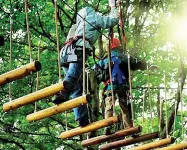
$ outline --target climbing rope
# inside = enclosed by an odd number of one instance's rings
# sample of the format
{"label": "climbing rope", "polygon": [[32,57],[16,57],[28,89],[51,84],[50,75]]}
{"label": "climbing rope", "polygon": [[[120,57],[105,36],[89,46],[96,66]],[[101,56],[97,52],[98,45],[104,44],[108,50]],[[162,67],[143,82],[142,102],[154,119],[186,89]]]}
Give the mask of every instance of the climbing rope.
{"label": "climbing rope", "polygon": [[[14,16],[10,15],[10,58],[9,62],[10,60],[9,65],[9,70],[12,70],[12,39],[13,25],[13,17]],[[12,87],[10,82],[9,85],[9,101],[12,101]]]}
{"label": "climbing rope", "polygon": [[[85,71],[87,74],[87,86],[86,84],[87,88],[86,92],[88,95],[89,91],[89,72],[90,74],[89,70],[85,70]],[[89,109],[90,111],[89,106],[89,104],[87,104],[88,114],[91,122],[92,118],[91,120],[91,115]],[[87,134],[87,139],[89,139],[89,134]]]}
{"label": "climbing rope", "polygon": [[86,92],[85,83],[85,66],[86,61],[85,58],[86,60],[85,56],[86,58],[85,53],[86,50],[85,45],[85,18],[83,18],[83,96]]}
{"label": "climbing rope", "polygon": [[[60,46],[59,41],[58,26],[58,19],[57,8],[58,10],[57,5],[57,0],[54,0],[55,8],[55,18],[56,32],[57,46],[58,60],[58,64],[59,78],[59,82],[63,81],[62,80],[61,73],[61,69],[60,54]],[[65,120],[66,132],[68,130],[67,117],[68,117],[67,112],[66,110],[65,112]]]}
{"label": "climbing rope", "polygon": [[27,30],[28,40],[30,55],[30,62],[34,61],[32,59],[32,50],[31,45],[30,32],[29,27],[28,14],[28,0],[25,0],[25,10],[26,20]]}
{"label": "climbing rope", "polygon": [[[86,57],[85,50],[86,52],[85,41],[85,18],[83,18],[83,65],[82,63],[83,67],[83,70],[82,68],[83,74],[83,92],[82,90],[83,94],[81,95],[85,95],[88,91],[86,93],[85,83],[86,83],[85,79],[86,81],[85,76],[86,70],[85,65],[86,61]],[[89,106],[87,103],[87,107],[89,113]],[[87,139],[89,139],[89,135],[87,133]],[[88,78],[88,73],[87,76]]]}
{"label": "climbing rope", "polygon": [[111,43],[111,39],[109,39],[109,44],[107,46],[108,62],[109,64],[109,70],[110,84],[112,96],[112,100],[113,110],[113,114],[115,117],[115,103],[114,94],[113,87],[112,76],[112,72],[111,57],[111,48],[110,47]]}
{"label": "climbing rope", "polygon": [[179,79],[179,84],[180,92],[179,90],[180,94],[180,98],[181,102],[180,100],[181,104],[181,121],[182,135],[181,133],[182,137],[183,142],[184,140],[184,130],[183,123],[184,125],[183,114],[183,109],[184,101],[182,95],[182,81],[183,80]]}
{"label": "climbing rope", "polygon": [[60,56],[60,47],[59,40],[58,25],[58,21],[57,6],[57,0],[54,0],[55,6],[55,18],[56,32],[57,46],[58,61],[58,66],[59,74],[58,72],[59,76],[59,82],[62,81],[61,73],[61,69]]}
{"label": "climbing rope", "polygon": [[160,103],[159,101],[160,105],[160,109],[159,107],[160,114],[159,119],[159,132],[161,132],[161,125],[162,121],[161,123],[162,119],[162,98],[160,98]]}
{"label": "climbing rope", "polygon": [[87,85],[86,83],[87,87],[86,93],[88,94],[89,92],[89,78],[90,70],[88,69],[85,70],[87,74]]}
{"label": "climbing rope", "polygon": [[150,83],[150,74],[149,69],[149,65],[148,63],[147,68],[148,72],[147,77],[148,82],[147,80],[148,84],[147,82],[148,86],[148,96],[150,109],[151,121],[151,129],[153,132],[153,121],[152,108],[151,96]]}
{"label": "climbing rope", "polygon": [[142,113],[142,126],[144,126],[145,114],[145,102],[146,90],[144,90],[143,97],[142,98],[143,102]]}
{"label": "climbing rope", "polygon": [[[121,44],[122,42],[123,53],[125,53],[126,49],[127,40],[126,39],[126,35],[124,29],[124,22],[126,22],[122,19],[124,18],[123,15],[123,9],[124,9],[122,4],[122,0],[119,1],[120,16],[120,26],[122,35]],[[126,11],[126,17],[127,15],[127,9]]]}
{"label": "climbing rope", "polygon": [[129,83],[130,97],[131,109],[132,117],[132,121],[134,127],[134,113],[133,102],[132,91],[132,87],[131,74],[130,61],[130,56],[128,53],[128,69],[129,79]]}
{"label": "climbing rope", "polygon": [[165,93],[164,91],[165,95],[165,98],[164,96],[165,101],[165,105],[166,115],[166,136],[167,138],[169,134],[168,133],[168,124],[167,120],[168,118],[167,105],[167,93],[166,82],[166,78],[164,73],[164,83],[165,91],[164,89]]}
{"label": "climbing rope", "polygon": [[[39,72],[37,72],[36,85],[36,91],[40,90],[39,89]],[[38,61],[40,61],[40,50],[41,38],[39,38],[38,45]],[[35,107],[34,112],[37,112],[37,102],[35,102]]]}
{"label": "climbing rope", "polygon": [[[174,102],[174,110],[175,108],[174,113],[174,117],[173,130],[173,136],[174,138],[176,124],[177,110],[177,105],[175,100]],[[178,88],[179,86],[179,81],[178,83]]]}

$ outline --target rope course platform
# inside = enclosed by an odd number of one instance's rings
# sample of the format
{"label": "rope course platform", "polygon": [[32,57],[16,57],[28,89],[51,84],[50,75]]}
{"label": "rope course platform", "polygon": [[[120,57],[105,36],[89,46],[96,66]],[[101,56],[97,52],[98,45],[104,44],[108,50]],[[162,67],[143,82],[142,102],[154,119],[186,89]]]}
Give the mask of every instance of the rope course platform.
{"label": "rope course platform", "polygon": [[[153,101],[151,98],[151,93],[150,89],[155,87],[150,87],[150,74],[149,72],[146,74],[148,78],[148,87],[140,87],[143,89],[148,89],[148,95],[151,119],[151,125],[152,133],[141,135],[134,136],[131,138],[125,139],[123,137],[142,132],[142,127],[140,126],[123,129],[112,134],[108,135],[103,135],[82,141],[82,146],[85,147],[102,143],[103,142],[109,142],[100,146],[100,150],[105,150],[119,148],[125,146],[154,139],[159,138],[159,133],[153,131],[153,125],[154,109],[152,106]],[[59,17],[58,14],[58,9],[57,0],[54,0],[55,10],[55,15],[56,35],[57,41],[56,43],[58,55],[58,63],[59,83],[50,86],[40,90],[38,90],[38,84],[37,87],[37,91],[34,92],[6,103],[3,105],[3,109],[5,112],[10,111],[48,97],[56,94],[65,89],[63,81],[62,82],[61,72],[60,49],[58,27],[59,29],[58,22]],[[83,41],[83,72],[82,76],[83,80],[83,95],[81,96],[65,102],[33,113],[27,116],[26,118],[28,122],[37,121],[61,113],[76,107],[86,104],[90,102],[91,98],[89,94],[85,94],[85,64],[86,59],[85,54],[86,50],[85,43],[85,22],[95,28],[94,26],[79,14],[76,12],[76,14],[84,20]],[[12,97],[11,93],[12,89],[10,82],[23,78],[31,73],[41,71],[41,65],[39,61],[32,61],[32,51],[29,26],[28,15],[28,4],[29,4],[28,0],[25,0],[25,9],[27,30],[29,47],[30,55],[30,63],[13,70],[12,69],[12,25],[9,33],[11,33],[10,38],[11,43],[10,50],[10,71],[1,75],[0,76],[0,86],[10,83],[9,90],[10,99]],[[105,36],[99,29],[99,32],[106,37],[109,41],[108,48],[109,72],[112,96],[113,113],[113,117],[111,117],[88,124],[87,126],[75,128],[71,130],[62,132],[58,137],[62,139],[65,139],[86,133],[98,130],[98,129],[106,127],[122,121],[121,115],[115,116],[115,103],[113,89],[112,72],[111,67],[111,52],[110,43],[113,36]],[[170,137],[169,138],[161,139],[135,147],[134,147],[129,150],[146,150],[158,148],[157,150],[181,150],[187,148],[187,141],[179,144],[175,144],[165,147],[165,145],[170,144],[174,142],[174,138]],[[134,115],[133,98],[131,74],[131,70],[130,55],[128,55],[128,64],[129,88],[131,108],[133,127],[134,125]],[[158,87],[165,90],[165,97],[166,123],[166,138],[169,134],[168,129],[168,117],[167,90],[166,77],[164,74],[164,88]],[[123,38],[123,50],[126,46],[126,36],[124,32],[122,10],[121,4],[120,6],[120,15],[121,27]],[[4,46],[4,40],[0,34],[0,46]],[[61,1],[73,11],[75,10],[64,1]],[[180,98],[182,95],[182,85],[180,85]],[[183,113],[183,102],[181,97],[181,108]],[[183,115],[181,115],[182,119],[182,135],[183,133]],[[162,113],[162,109],[160,109],[160,114],[159,118],[161,118]],[[145,110],[144,107],[145,98],[143,101],[143,111]],[[37,81],[39,84],[39,74],[36,76],[38,77]],[[68,118],[66,113],[66,127]],[[160,108],[162,105],[162,101],[160,101]],[[176,119],[176,116],[173,118]],[[161,123],[161,120],[158,122]],[[144,121],[144,114],[143,119]]]}

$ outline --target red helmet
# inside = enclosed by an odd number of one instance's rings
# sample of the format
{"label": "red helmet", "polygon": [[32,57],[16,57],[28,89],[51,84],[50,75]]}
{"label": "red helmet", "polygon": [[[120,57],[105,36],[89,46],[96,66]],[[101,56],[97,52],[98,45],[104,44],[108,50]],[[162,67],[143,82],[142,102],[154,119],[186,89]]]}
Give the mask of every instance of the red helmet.
{"label": "red helmet", "polygon": [[112,38],[111,43],[111,49],[121,46],[121,44],[119,40],[120,39],[114,38]]}

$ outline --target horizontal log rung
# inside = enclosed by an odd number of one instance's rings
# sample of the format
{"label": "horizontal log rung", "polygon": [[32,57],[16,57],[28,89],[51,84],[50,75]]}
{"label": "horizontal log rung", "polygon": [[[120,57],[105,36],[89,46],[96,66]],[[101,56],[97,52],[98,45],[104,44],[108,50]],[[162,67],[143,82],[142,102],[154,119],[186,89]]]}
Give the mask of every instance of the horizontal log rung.
{"label": "horizontal log rung", "polygon": [[158,138],[158,132],[154,132],[154,133],[143,135],[133,138],[120,140],[118,141],[112,142],[107,144],[101,145],[100,149],[103,150],[113,149],[118,148],[124,146],[130,145],[136,143],[145,141],[153,139]]}
{"label": "horizontal log rung", "polygon": [[183,142],[183,143],[172,145],[170,145],[170,146],[157,149],[158,150],[182,150],[187,148],[187,142]]}
{"label": "horizontal log rung", "polygon": [[56,94],[64,89],[63,82],[59,82],[61,83],[58,83],[37,91],[29,94],[25,96],[21,97],[10,102],[6,103],[3,105],[3,109],[4,111],[8,111],[13,110],[20,107],[34,102],[39,100],[53,95]]}
{"label": "horizontal log rung", "polygon": [[120,121],[121,120],[121,116],[115,116],[113,117],[112,117],[105,119],[95,122],[92,123],[84,127],[80,127],[64,132],[61,133],[59,137],[60,138],[64,139],[79,135],[93,131],[94,131],[101,128],[108,126],[109,126]]}
{"label": "horizontal log rung", "polygon": [[164,139],[163,139],[156,141],[152,141],[154,142],[149,143],[139,146],[135,147],[129,150],[148,150],[156,148],[162,146],[173,143],[174,142],[174,138],[170,138],[172,137]]}
{"label": "horizontal log rung", "polygon": [[142,128],[143,127],[137,126],[139,127],[134,127],[121,130],[116,132],[116,133],[109,135],[103,135],[99,136],[86,140],[82,141],[82,146],[85,147],[97,144],[104,142],[113,140],[119,138],[127,136],[132,134],[141,132]]}
{"label": "horizontal log rung", "polygon": [[26,119],[30,122],[38,120],[52,116],[66,111],[76,107],[78,107],[84,104],[87,104],[90,100],[90,95],[83,95],[85,96],[81,96],[71,100],[69,100],[65,102],[58,105],[56,105],[52,107],[36,112],[27,116]]}
{"label": "horizontal log rung", "polygon": [[1,75],[0,76],[0,86],[10,82],[14,81],[18,79],[20,79],[30,74],[30,72],[36,72],[40,70],[41,70],[41,65],[39,61],[36,61],[32,62],[26,65],[20,67],[16,69],[10,71]]}

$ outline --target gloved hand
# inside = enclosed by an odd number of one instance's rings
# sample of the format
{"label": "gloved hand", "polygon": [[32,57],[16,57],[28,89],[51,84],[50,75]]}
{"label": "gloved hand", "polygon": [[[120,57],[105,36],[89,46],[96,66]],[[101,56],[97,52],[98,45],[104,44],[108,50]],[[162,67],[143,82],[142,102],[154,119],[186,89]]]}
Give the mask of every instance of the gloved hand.
{"label": "gloved hand", "polygon": [[109,6],[111,7],[115,7],[115,1],[117,0],[108,0],[109,2]]}

